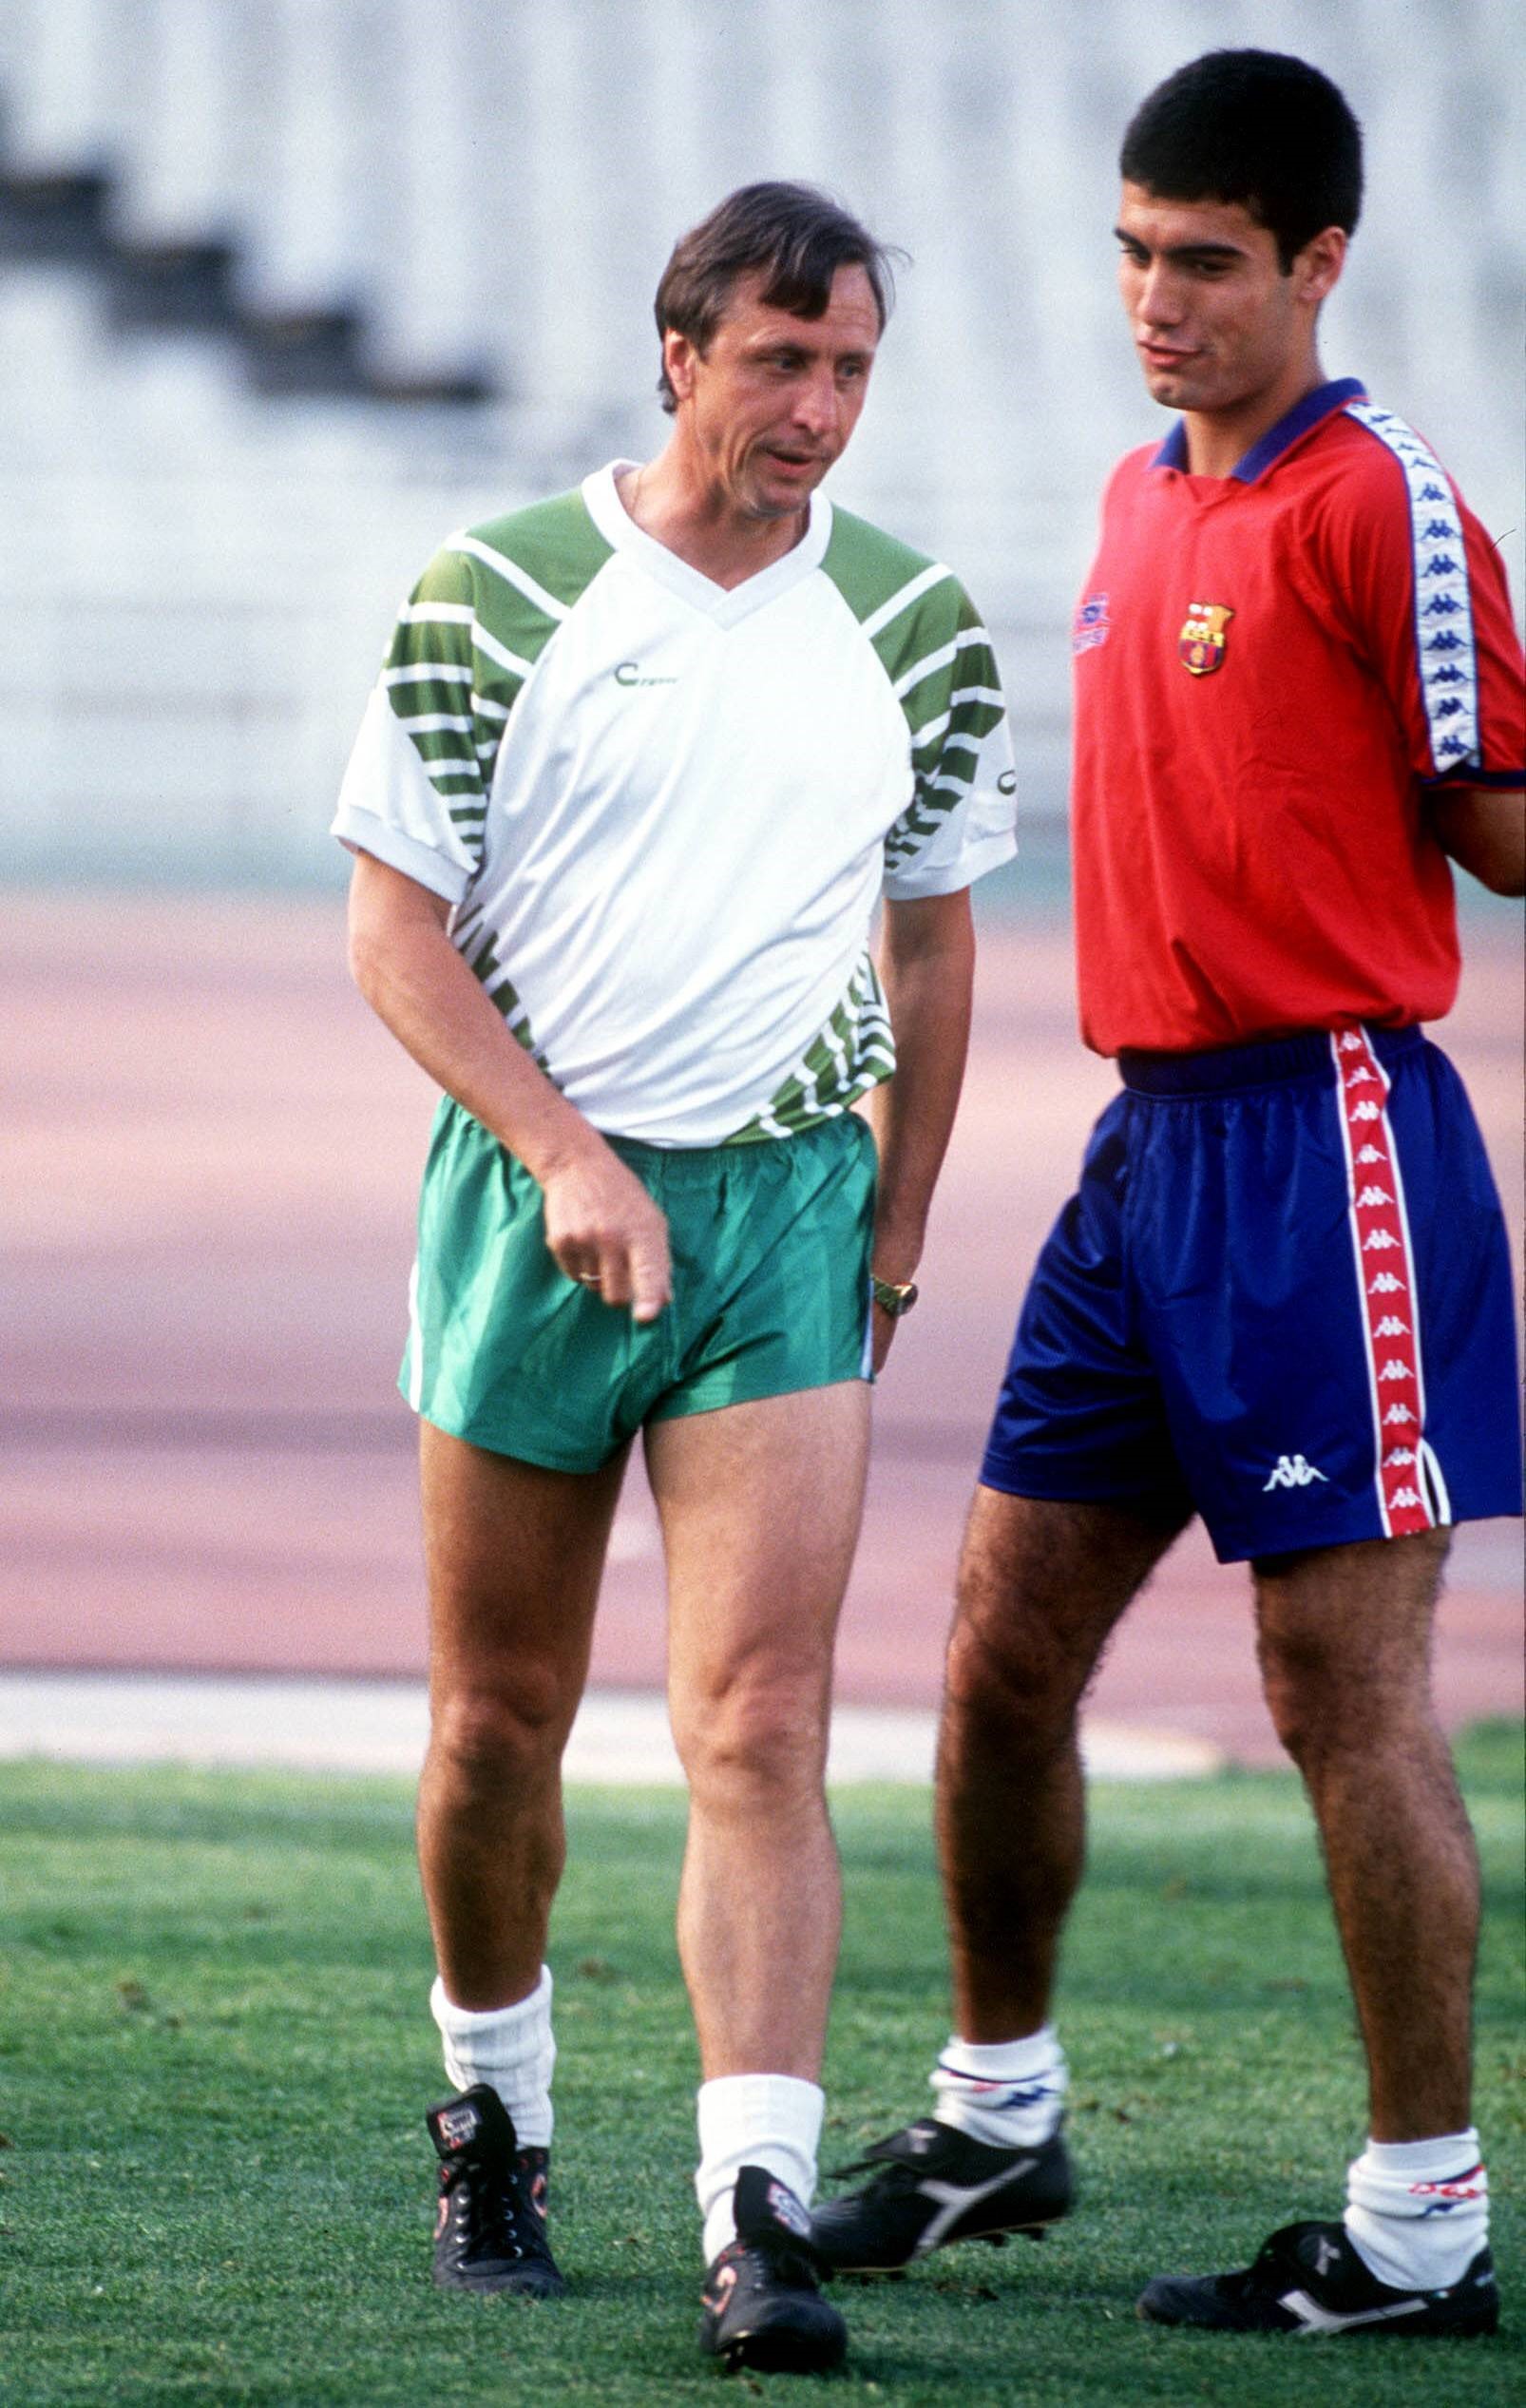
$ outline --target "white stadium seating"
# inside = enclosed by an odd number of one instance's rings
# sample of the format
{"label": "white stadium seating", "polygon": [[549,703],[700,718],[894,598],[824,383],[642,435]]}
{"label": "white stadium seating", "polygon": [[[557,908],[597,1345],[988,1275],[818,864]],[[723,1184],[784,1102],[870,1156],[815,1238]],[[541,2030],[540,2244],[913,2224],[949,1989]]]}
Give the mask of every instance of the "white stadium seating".
{"label": "white stadium seating", "polygon": [[236,311],[277,330],[338,314],[372,391],[493,388],[482,405],[261,391],[229,328],[125,323],[100,258],[0,254],[0,875],[328,876],[327,807],[396,602],[438,537],[454,525],[564,484],[617,450],[643,457],[661,440],[649,297],[673,239],[729,187],[765,174],[826,182],[912,255],[868,412],[834,490],[957,566],[989,615],[1011,692],[1030,812],[1062,812],[1070,598],[1092,539],[1097,487],[1114,454],[1159,423],[1139,387],[1111,285],[1116,143],[1133,105],[1169,68],[1208,47],[1247,41],[1311,55],[1346,87],[1369,137],[1369,207],[1324,344],[1331,373],[1354,373],[1437,442],[1488,524],[1513,537],[1517,597],[1521,144],[1515,0],[10,0],[0,15],[0,178],[103,178],[105,240],[124,257],[222,245]]}

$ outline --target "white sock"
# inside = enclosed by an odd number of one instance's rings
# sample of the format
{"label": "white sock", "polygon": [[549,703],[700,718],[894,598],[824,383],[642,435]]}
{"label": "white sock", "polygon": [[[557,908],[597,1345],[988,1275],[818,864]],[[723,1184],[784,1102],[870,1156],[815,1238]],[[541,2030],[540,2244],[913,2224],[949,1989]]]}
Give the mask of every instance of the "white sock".
{"label": "white sock", "polygon": [[448,1998],[438,1977],[430,1992],[430,2010],[443,2037],[446,2074],[458,2091],[485,2083],[497,2093],[510,2115],[522,2147],[549,2147],[552,2132],[551,2078],[557,2051],[551,2028],[552,1976],[544,1965],[538,1986],[525,1998],[500,2009],[478,2012],[457,2008]]}
{"label": "white sock", "polygon": [[1396,2288],[1431,2290],[1446,2287],[1459,2279],[1488,2238],[1488,2185],[1475,2129],[1464,2132],[1405,2144],[1380,2144],[1369,2139],[1364,2153],[1349,2166],[1345,2227],[1357,2251],[1379,2280]]}
{"label": "white sock", "polygon": [[703,2222],[703,2251],[707,2265],[735,2237],[733,2198],[736,2177],[743,2164],[757,2164],[785,2184],[808,2207],[816,2188],[816,2155],[824,2110],[824,2093],[817,2084],[781,2074],[749,2074],[713,2079],[702,2084],[696,2095],[700,2158],[695,2185]]}
{"label": "white sock", "polygon": [[1068,2083],[1068,2066],[1053,2026],[1048,2024],[1033,2035],[1000,2044],[975,2044],[951,2035],[929,2084],[939,2095],[934,2117],[988,2145],[1014,2148],[1037,2146],[1051,2138],[1060,2124]]}

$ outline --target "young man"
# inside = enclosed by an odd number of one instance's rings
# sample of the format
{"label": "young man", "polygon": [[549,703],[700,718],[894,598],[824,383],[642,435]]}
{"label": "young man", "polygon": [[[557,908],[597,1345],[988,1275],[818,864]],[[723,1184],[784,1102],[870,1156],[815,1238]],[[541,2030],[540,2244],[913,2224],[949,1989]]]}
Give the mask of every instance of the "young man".
{"label": "young man", "polygon": [[1095,1132],[1080,1184],[1042,1252],[1017,1332],[966,1537],[941,1744],[939,1815],[958,2025],[935,2074],[936,2113],[880,2146],[874,2182],[816,2213],[816,2239],[839,2266],[887,2267],[966,2234],[1038,2226],[1066,2212],[1065,2061],[1049,2016],[1059,1941],[1083,1860],[1077,1708],[1114,1624],[1192,1512],[1202,1514],[1222,1560],[1250,1559],[1266,1694],[1316,1812],[1369,2071],[1370,2141],[1350,2170],[1345,2220],[1288,2226],[1241,2272],[1153,2281],[1138,2304],[1154,2320],[1235,2330],[1487,2332],[1497,2321],[1483,2170],[1469,2109],[1470,1989],[1478,1902],[1474,1846],[1428,1691],[1431,1623],[1452,1521],[1520,1508],[1511,1280],[1498,1204],[1465,1096],[1419,1024],[1451,1007],[1459,969],[1448,853],[1503,893],[1524,889],[1521,665],[1497,554],[1422,440],[1350,381],[1326,381],[1315,329],[1359,215],[1361,136],[1342,95],[1301,61],[1244,50],[1196,60],[1144,102],[1123,143],[1119,286],[1151,395],[1182,413],[1164,443],[1130,454],[1115,473],[1076,629],[1075,863],[1081,1014],[1086,1042],[1118,1060],[1125,1088]]}
{"label": "young man", "polygon": [[[544,2224],[553,2054],[546,1933],[563,1854],[559,1762],[584,1682],[601,1571],[629,1446],[639,1430],[662,1526],[669,1591],[672,1721],[692,1793],[677,1933],[702,2057],[697,2185],[708,2266],[701,2344],[730,2361],[810,2368],[842,2357],[843,2322],[815,2288],[807,2222],[822,2109],[818,2078],[839,1921],[838,1871],[823,1797],[832,1638],[861,1517],[870,1378],[906,1309],[963,1070],[973,958],[969,884],[1013,852],[1011,750],[988,640],[951,573],[829,505],[817,489],[857,423],[888,303],[886,254],[860,224],[811,189],[766,183],[734,194],[675,250],[656,296],[670,440],[653,462],[602,468],[573,492],[451,539],[406,605],[347,776],[334,830],[353,850],[352,963],[366,998],[444,1090],[425,1180],[403,1386],[419,1416],[431,1630],[431,1734],[418,1810],[420,1859],[440,1971],[431,2000],[457,2095],[429,2117],[443,2166],[436,2279],[475,2290],[561,2291]],[[873,1089],[879,1157],[852,1107]],[[882,989],[867,937],[883,892]]]}

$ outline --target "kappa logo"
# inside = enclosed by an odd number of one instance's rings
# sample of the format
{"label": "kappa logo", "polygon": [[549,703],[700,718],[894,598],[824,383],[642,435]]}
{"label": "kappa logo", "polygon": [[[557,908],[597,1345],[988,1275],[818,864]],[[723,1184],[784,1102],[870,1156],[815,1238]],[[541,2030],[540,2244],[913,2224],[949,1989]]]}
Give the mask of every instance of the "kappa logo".
{"label": "kappa logo", "polygon": [[1264,1486],[1262,1494],[1276,1488],[1301,1488],[1316,1482],[1327,1482],[1327,1476],[1307,1462],[1301,1452],[1290,1457],[1283,1453]]}
{"label": "kappa logo", "polygon": [[1380,1382],[1386,1383],[1410,1380],[1413,1376],[1412,1367],[1401,1359],[1390,1359],[1383,1364],[1379,1373]]}
{"label": "kappa logo", "polygon": [[1396,1314],[1389,1314],[1383,1316],[1377,1325],[1374,1333],[1375,1337],[1387,1338],[1409,1334],[1409,1325]]}
{"label": "kappa logo", "polygon": [[1404,1283],[1392,1273],[1384,1271],[1377,1274],[1368,1286],[1368,1294],[1388,1294],[1402,1291]]}
{"label": "kappa logo", "polygon": [[1383,1161],[1385,1157],[1382,1149],[1366,1143],[1357,1154],[1356,1160],[1359,1165],[1365,1166]]}
{"label": "kappa logo", "polygon": [[1363,1251],[1387,1251],[1398,1247],[1400,1240],[1387,1229],[1375,1229],[1363,1240]]}
{"label": "kappa logo", "polygon": [[1235,614],[1231,608],[1209,602],[1190,602],[1178,640],[1178,656],[1191,674],[1199,678],[1215,672],[1223,665],[1227,645],[1227,626]]}
{"label": "kappa logo", "polygon": [[1382,1187],[1374,1183],[1370,1183],[1355,1197],[1359,1207],[1370,1207],[1392,1203],[1394,1199],[1390,1194]]}

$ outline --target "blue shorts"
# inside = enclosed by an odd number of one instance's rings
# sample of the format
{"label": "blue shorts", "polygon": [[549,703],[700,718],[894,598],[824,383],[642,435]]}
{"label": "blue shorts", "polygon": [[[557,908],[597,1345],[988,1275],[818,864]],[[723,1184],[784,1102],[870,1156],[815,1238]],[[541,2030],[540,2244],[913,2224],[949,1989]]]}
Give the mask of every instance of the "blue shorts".
{"label": "blue shorts", "polygon": [[1344,1543],[1521,1511],[1521,1470],[1512,1280],[1501,1208],[1470,1105],[1452,1064],[1417,1028],[1307,1034],[1204,1054],[1121,1056],[1124,1089],[1093,1131],[1079,1186],[1042,1249],[1019,1323],[980,1478],[991,1488],[1035,1498],[1131,1502],[1204,1520],[1223,1562]]}

